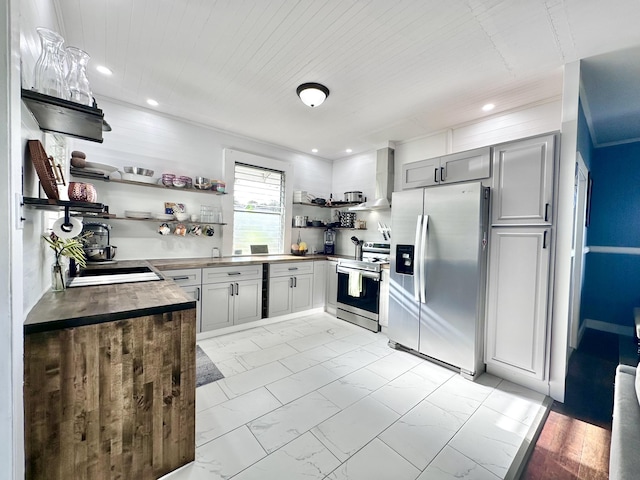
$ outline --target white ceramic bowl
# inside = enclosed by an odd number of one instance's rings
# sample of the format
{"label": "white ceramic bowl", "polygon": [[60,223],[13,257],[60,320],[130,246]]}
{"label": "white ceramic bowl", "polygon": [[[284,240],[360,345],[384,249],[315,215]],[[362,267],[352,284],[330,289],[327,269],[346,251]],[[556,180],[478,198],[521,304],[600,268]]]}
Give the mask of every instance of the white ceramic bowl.
{"label": "white ceramic bowl", "polygon": [[182,212],[175,212],[174,215],[177,221],[184,221],[188,220],[189,216],[189,214]]}

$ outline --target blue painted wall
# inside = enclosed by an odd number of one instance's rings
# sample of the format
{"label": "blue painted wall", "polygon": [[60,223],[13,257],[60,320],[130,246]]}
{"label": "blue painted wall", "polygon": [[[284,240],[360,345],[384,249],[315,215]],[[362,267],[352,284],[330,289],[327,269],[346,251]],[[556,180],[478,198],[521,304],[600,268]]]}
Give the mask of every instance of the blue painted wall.
{"label": "blue painted wall", "polygon": [[581,101],[579,101],[577,136],[577,148],[581,155],[588,169],[590,169],[592,160],[593,144],[584,112]]}
{"label": "blue painted wall", "polygon": [[[591,222],[587,232],[587,246],[592,247],[625,247],[640,248],[640,141],[623,145],[594,149],[591,161],[591,175],[593,180]],[[616,253],[603,253],[589,252],[586,257],[584,285],[582,295],[581,317],[605,322],[615,325],[629,327],[633,325],[633,307],[640,307],[640,255]]]}

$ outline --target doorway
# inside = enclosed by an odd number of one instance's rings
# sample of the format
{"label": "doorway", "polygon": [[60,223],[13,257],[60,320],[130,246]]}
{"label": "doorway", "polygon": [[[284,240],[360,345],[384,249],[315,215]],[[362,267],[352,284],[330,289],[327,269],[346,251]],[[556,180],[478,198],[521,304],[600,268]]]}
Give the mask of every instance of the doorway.
{"label": "doorway", "polygon": [[570,295],[569,312],[569,354],[578,347],[580,340],[580,309],[581,295],[584,277],[585,256],[587,252],[586,245],[586,230],[589,172],[579,151],[576,156],[574,190],[573,227],[572,238]]}

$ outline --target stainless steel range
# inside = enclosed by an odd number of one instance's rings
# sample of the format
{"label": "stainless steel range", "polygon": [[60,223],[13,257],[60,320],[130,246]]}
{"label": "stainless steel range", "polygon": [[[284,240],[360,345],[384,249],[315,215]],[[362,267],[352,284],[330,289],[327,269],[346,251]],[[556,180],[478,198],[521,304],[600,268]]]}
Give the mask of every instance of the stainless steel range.
{"label": "stainless steel range", "polygon": [[362,260],[348,259],[340,259],[337,268],[338,277],[337,306],[337,317],[375,332],[380,331],[379,318],[381,267],[389,263],[390,243],[364,242],[362,246]]}

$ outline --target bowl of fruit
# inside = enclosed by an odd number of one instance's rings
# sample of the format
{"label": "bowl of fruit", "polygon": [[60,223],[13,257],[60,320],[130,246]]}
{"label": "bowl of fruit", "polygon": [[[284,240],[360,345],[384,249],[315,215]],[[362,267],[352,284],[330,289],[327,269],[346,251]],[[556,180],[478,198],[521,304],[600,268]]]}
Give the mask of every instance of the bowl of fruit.
{"label": "bowl of fruit", "polygon": [[304,242],[299,240],[297,243],[293,243],[291,246],[291,254],[293,255],[300,256],[304,256],[307,252],[308,251],[307,244]]}

